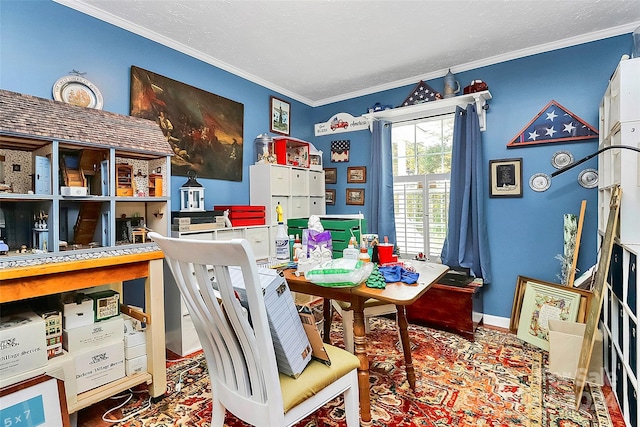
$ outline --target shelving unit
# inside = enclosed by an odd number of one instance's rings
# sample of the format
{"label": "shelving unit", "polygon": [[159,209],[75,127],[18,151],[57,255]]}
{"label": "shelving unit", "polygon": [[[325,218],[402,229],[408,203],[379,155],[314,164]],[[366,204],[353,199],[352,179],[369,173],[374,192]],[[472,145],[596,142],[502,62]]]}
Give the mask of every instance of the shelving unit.
{"label": "shelving unit", "polygon": [[[605,353],[605,368],[627,425],[635,427],[640,423],[637,404],[637,398],[640,385],[638,381],[638,348],[640,341],[638,334],[638,308],[637,287],[640,282],[637,264],[640,253],[640,224],[637,218],[640,201],[640,153],[631,150],[614,148],[602,152],[598,159],[599,184],[598,193],[598,238],[603,239],[608,219],[609,207],[614,186],[619,185],[622,190],[619,219],[619,232],[614,240],[601,320],[603,325]],[[621,61],[611,79],[600,106],[599,140],[600,148],[623,145],[640,147],[640,58]]]}
{"label": "shelving unit", "polygon": [[116,194],[118,196],[133,196],[134,192],[133,183],[133,170],[131,165],[125,164],[116,164],[116,177],[117,181]]}
{"label": "shelving unit", "polygon": [[250,205],[266,206],[266,224],[270,226],[270,255],[275,256],[275,235],[277,224],[276,207],[279,203],[283,209],[283,221],[286,225],[288,218],[307,218],[311,215],[324,215],[326,211],[324,198],[325,192],[324,171],[319,171],[282,165],[266,164],[256,164],[250,166]]}
{"label": "shelving unit", "polygon": [[[116,236],[116,219],[132,217],[144,218],[146,226],[164,235],[169,235],[170,201],[168,197],[124,196],[118,194],[119,179],[127,179],[131,188],[146,190],[146,177],[132,175],[133,169],[145,175],[150,171],[162,171],[164,185],[169,185],[171,148],[156,122],[72,105],[7,91],[0,89],[0,176],[4,181],[0,194],[0,206],[4,223],[0,230],[0,237],[10,246],[9,254],[0,256],[0,304],[21,302],[26,308],[32,298],[95,287],[108,287],[121,293],[130,280],[144,279],[144,309],[147,316],[147,371],[123,378],[80,394],[67,392],[67,406],[71,413],[138,385],[147,384],[152,397],[161,397],[166,391],[166,380],[163,297],[163,255],[154,244],[118,242]],[[42,373],[30,371],[8,378],[0,378],[0,385],[5,386]],[[75,384],[75,372],[64,372],[70,391]],[[35,227],[36,218],[46,218],[46,224]],[[59,368],[47,365],[41,371]]]}

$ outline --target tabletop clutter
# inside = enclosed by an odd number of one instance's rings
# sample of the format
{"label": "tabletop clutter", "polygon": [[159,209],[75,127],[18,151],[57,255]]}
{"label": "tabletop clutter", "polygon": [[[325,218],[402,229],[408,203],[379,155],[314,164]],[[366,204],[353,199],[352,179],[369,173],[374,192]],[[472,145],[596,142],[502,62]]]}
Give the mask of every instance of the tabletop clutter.
{"label": "tabletop clutter", "polygon": [[352,235],[348,247],[343,250],[343,256],[339,258],[333,258],[333,252],[331,232],[324,228],[318,216],[312,214],[308,221],[308,228],[303,230],[301,242],[297,239],[292,251],[292,257],[296,262],[296,276],[304,275],[310,281],[322,286],[335,287],[355,286],[365,282],[368,287],[375,288],[384,288],[386,283],[397,282],[403,282],[407,284],[413,284],[417,283],[419,275],[410,264],[398,261],[398,257],[394,253],[395,245],[388,242],[388,237],[384,236],[384,243],[379,243],[376,234],[370,239],[363,237],[358,249],[357,238]]}

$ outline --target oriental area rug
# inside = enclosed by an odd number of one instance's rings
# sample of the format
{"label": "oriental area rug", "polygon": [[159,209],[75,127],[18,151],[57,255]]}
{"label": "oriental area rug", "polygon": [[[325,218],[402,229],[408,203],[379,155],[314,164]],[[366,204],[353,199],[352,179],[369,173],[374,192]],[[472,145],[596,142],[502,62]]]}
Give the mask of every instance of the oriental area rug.
{"label": "oriental area rug", "polygon": [[[425,426],[429,427],[468,426],[504,427],[509,426],[553,427],[623,427],[624,423],[611,393],[606,396],[601,387],[586,385],[579,410],[575,410],[573,381],[549,373],[547,369],[548,353],[518,339],[515,335],[481,327],[476,331],[474,343],[457,335],[420,326],[408,325],[417,380],[416,391],[411,390],[406,379],[402,351],[398,342],[395,321],[383,317],[372,319],[369,346],[372,420],[362,426]],[[104,415],[105,411],[121,404],[126,398],[108,400],[79,412],[78,427],[100,427],[104,426],[137,427],[209,426],[211,418],[211,394],[204,356],[199,352],[189,358],[167,363],[168,389],[165,398],[138,413],[149,402],[147,393],[134,393],[130,401],[120,408]],[[345,426],[343,402],[339,397],[297,425],[302,427]],[[342,326],[337,316],[332,324],[331,338],[334,345],[342,346]],[[245,427],[244,423],[227,413],[225,425],[229,427]],[[126,421],[117,421],[134,414]],[[182,379],[180,391],[175,390]]]}

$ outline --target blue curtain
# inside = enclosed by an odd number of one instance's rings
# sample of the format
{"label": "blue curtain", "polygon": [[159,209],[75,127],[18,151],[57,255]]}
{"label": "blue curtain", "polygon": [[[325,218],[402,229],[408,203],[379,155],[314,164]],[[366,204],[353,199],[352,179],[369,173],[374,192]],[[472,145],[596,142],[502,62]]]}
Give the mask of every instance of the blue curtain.
{"label": "blue curtain", "polygon": [[442,263],[451,267],[462,267],[469,268],[474,276],[483,278],[484,283],[491,283],[490,257],[484,205],[485,195],[481,142],[481,136],[475,104],[468,104],[466,111],[457,106],[454,123],[449,218],[447,234],[441,255]]}
{"label": "blue curtain", "polygon": [[367,212],[368,232],[378,234],[381,243],[385,236],[389,236],[389,243],[396,243],[396,233],[394,211],[393,186],[392,152],[391,145],[391,123],[384,121],[374,121],[373,126],[371,158],[370,167],[367,173],[370,183],[369,190],[370,194]]}

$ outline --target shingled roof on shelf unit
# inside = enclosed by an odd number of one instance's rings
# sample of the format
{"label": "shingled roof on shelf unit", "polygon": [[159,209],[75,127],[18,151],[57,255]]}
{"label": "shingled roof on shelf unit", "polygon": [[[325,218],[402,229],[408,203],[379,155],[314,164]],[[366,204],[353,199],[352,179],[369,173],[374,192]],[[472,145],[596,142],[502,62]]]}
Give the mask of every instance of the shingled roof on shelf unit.
{"label": "shingled roof on shelf unit", "polygon": [[0,146],[7,141],[19,142],[23,140],[33,140],[66,142],[88,144],[109,148],[140,157],[173,155],[172,149],[157,123],[150,120],[112,113],[96,109],[81,107],[61,102],[0,89]]}

